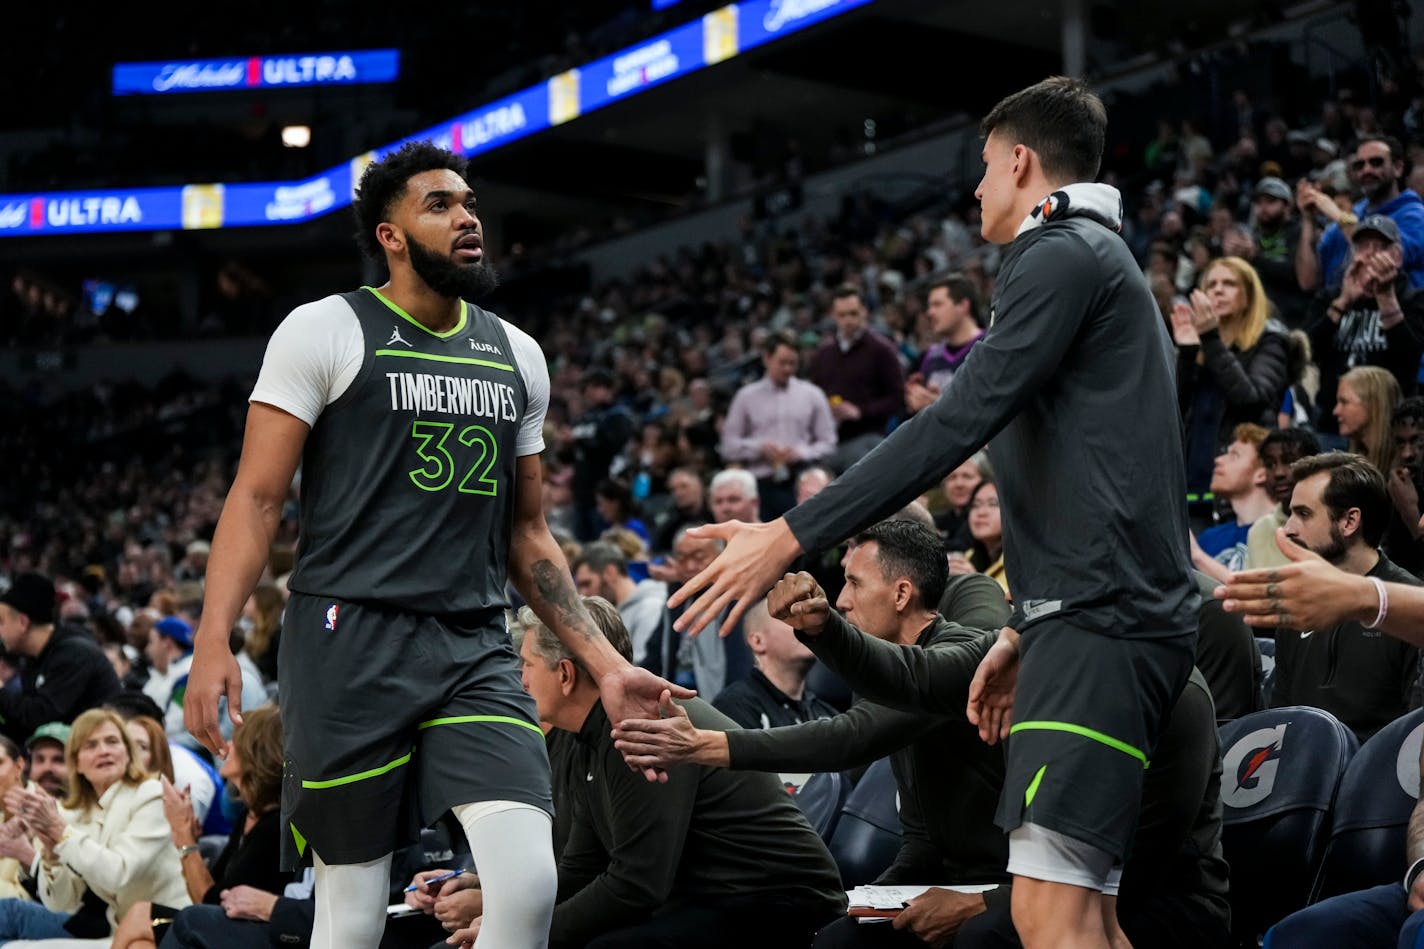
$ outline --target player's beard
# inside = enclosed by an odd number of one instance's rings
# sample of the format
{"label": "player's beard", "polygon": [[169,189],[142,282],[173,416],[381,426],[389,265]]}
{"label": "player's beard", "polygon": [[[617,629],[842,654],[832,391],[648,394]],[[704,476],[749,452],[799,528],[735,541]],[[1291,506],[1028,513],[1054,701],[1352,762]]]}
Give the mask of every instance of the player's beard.
{"label": "player's beard", "polygon": [[441,255],[408,236],[409,259],[413,270],[431,289],[441,296],[475,301],[482,298],[494,290],[499,284],[498,273],[483,260],[463,264],[452,261],[448,255]]}

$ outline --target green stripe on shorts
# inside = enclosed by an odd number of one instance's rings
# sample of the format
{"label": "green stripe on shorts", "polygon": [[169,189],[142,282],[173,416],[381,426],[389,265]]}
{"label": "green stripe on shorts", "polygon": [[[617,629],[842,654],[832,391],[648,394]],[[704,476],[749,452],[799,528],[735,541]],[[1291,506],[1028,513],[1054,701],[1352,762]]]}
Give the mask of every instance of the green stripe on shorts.
{"label": "green stripe on shorts", "polygon": [[1011,735],[1023,730],[1041,730],[1065,732],[1078,735],[1101,743],[1137,759],[1143,763],[1145,769],[1148,765],[1148,758],[1143,751],[1127,743],[1095,730],[1071,723],[1048,721],[1030,721],[1013,724],[1010,730]]}
{"label": "green stripe on shorts", "polygon": [[469,715],[441,718],[427,721],[419,724],[418,729],[423,730],[427,728],[437,726],[470,723],[500,723],[516,725],[531,729],[543,736],[543,731],[536,725],[524,720],[508,716],[488,715]]}
{"label": "green stripe on shorts", "polygon": [[321,781],[302,781],[301,786],[305,789],[324,789],[354,783],[383,775],[408,763],[411,759],[413,751],[382,766],[352,775]]}
{"label": "green stripe on shorts", "polygon": [[1043,765],[1036,773],[1028,787],[1025,794],[1025,806],[1031,806],[1033,800],[1046,771],[1047,765]]}

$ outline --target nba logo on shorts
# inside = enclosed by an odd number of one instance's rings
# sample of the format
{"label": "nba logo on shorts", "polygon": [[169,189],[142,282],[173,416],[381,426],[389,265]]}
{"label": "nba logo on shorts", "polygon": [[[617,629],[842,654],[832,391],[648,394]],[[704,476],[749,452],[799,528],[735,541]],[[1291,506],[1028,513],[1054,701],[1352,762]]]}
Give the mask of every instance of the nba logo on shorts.
{"label": "nba logo on shorts", "polygon": [[325,615],[325,630],[335,630],[338,617],[339,606],[334,603],[328,606]]}

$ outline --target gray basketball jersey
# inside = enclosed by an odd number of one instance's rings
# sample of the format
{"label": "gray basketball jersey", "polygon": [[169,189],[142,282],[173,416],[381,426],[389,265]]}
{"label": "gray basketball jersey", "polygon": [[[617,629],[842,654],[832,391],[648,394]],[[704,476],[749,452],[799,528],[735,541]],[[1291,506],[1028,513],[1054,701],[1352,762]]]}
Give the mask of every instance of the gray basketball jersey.
{"label": "gray basketball jersey", "polygon": [[507,607],[505,591],[516,468],[516,440],[529,398],[507,335],[498,317],[466,302],[459,323],[446,333],[434,334],[369,287],[340,295],[356,312],[364,339],[362,366],[347,390],[320,414],[304,449],[297,560],[289,588],[314,596],[378,603],[417,613],[442,614]]}

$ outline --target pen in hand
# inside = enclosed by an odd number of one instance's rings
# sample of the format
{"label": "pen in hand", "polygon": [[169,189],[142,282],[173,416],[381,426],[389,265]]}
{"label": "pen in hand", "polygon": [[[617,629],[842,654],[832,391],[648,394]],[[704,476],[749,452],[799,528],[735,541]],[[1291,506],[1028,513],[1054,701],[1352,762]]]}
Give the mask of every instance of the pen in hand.
{"label": "pen in hand", "polygon": [[404,892],[409,893],[414,892],[423,887],[429,887],[446,881],[467,872],[462,868],[432,878],[420,884],[413,884],[405,888]]}

